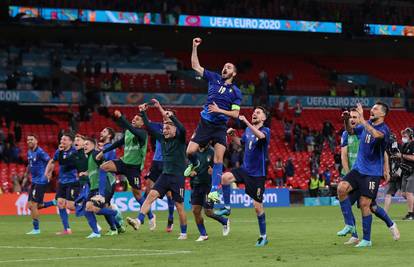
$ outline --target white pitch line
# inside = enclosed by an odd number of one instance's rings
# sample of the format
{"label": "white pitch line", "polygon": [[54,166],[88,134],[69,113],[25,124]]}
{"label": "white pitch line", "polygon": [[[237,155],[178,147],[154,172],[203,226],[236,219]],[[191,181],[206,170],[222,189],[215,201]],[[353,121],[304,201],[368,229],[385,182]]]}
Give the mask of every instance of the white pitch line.
{"label": "white pitch line", "polygon": [[66,260],[89,259],[100,258],[111,258],[116,257],[147,256],[163,256],[170,255],[181,254],[180,250],[175,252],[153,253],[146,253],[124,254],[105,255],[87,256],[65,257],[48,258],[26,259],[22,259],[8,260],[0,261],[0,263],[8,263],[27,262],[47,261]]}
{"label": "white pitch line", "polygon": [[0,249],[36,249],[57,250],[78,250],[99,251],[115,251],[136,252],[150,252],[155,253],[153,252],[162,253],[169,253],[182,254],[191,253],[191,251],[187,251],[181,250],[183,251],[165,250],[143,249],[134,249],[112,248],[93,248],[71,247],[46,247],[26,246],[0,246]]}

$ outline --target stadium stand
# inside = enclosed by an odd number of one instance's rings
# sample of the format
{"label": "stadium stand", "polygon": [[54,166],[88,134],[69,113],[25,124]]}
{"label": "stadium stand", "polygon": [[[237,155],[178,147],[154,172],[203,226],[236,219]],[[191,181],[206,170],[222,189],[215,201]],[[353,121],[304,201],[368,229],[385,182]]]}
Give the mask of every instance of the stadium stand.
{"label": "stadium stand", "polygon": [[[285,161],[292,157],[295,168],[295,176],[287,178],[287,186],[294,188],[307,189],[307,182],[310,176],[310,170],[309,163],[311,152],[294,152],[289,144],[286,144],[283,139],[284,133],[283,125],[281,121],[274,119],[271,122],[272,135],[269,153],[269,159],[271,163],[268,168],[268,176],[267,187],[273,187],[272,180],[275,174],[273,163],[280,157]],[[54,123],[50,124],[26,124],[22,125],[22,135],[25,136],[30,133],[36,133],[39,137],[39,143],[49,154],[53,154],[57,145],[57,135],[60,130],[68,128],[67,120],[68,114],[68,107],[48,107],[44,109],[44,115]],[[286,116],[305,127],[320,131],[322,130],[322,122],[327,121],[332,122],[336,132],[337,139],[343,127],[340,117],[340,111],[335,109],[305,109],[300,118],[294,118],[292,114],[287,114]],[[101,115],[97,112],[94,112],[89,121],[80,122],[79,128],[81,133],[93,137],[97,137],[101,129],[109,126],[119,130],[115,123],[109,118]],[[398,136],[401,129],[414,124],[414,114],[401,110],[393,110],[386,121]],[[25,166],[20,164],[7,164],[0,162],[0,181],[5,192],[10,192],[12,189],[12,182],[11,177],[15,174],[21,174],[25,171]],[[178,117],[182,120],[188,130],[187,135],[187,141],[195,129],[198,121],[200,108],[184,107],[173,107],[177,112]],[[333,182],[337,180],[339,174],[334,165],[334,155],[325,142],[321,157],[320,171],[330,168],[334,177]],[[136,108],[128,107],[111,107],[109,111],[112,112],[116,109],[118,109],[129,118],[136,112]],[[150,118],[156,121],[162,119],[158,113],[151,110],[149,113]],[[22,155],[26,155],[27,147],[24,141],[19,143]],[[149,152],[146,159],[151,159],[153,153],[151,146],[149,146]],[[149,168],[150,160],[147,160],[143,173],[145,174]],[[8,128],[3,125],[2,129],[6,136],[9,132]],[[242,113],[248,115],[250,111],[243,108]],[[71,107],[73,113],[78,111],[76,107]],[[187,188],[190,186],[187,180]]]}
{"label": "stadium stand", "polygon": [[[297,1],[277,0],[253,0],[211,1],[206,0],[186,1],[173,0],[155,1],[123,0],[125,1],[99,1],[67,0],[63,1],[51,0],[46,1],[41,1],[41,6],[48,7],[74,8],[93,9],[103,9],[129,11],[154,12],[180,14],[224,16],[245,17],[283,18],[310,20],[333,21],[341,21],[352,22],[356,21],[377,22],[387,22],[397,24],[408,24],[413,21],[414,15],[414,8],[411,1],[398,1],[398,3],[385,1],[313,1],[301,0]],[[39,1],[29,0],[11,0],[11,4],[30,6],[39,5]]]}

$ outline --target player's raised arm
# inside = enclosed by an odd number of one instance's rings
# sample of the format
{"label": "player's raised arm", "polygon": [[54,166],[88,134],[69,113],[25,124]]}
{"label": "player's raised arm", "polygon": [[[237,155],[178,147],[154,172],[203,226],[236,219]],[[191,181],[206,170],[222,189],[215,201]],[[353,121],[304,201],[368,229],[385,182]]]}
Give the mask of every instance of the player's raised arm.
{"label": "player's raised arm", "polygon": [[194,70],[201,76],[203,76],[204,72],[204,68],[200,65],[197,52],[197,47],[201,44],[202,40],[202,39],[198,37],[193,39],[193,45],[191,57],[191,62],[193,70]]}
{"label": "player's raised arm", "polygon": [[380,139],[384,138],[384,133],[380,131],[377,130],[364,119],[363,110],[362,106],[359,102],[357,105],[357,109],[356,109],[359,114],[359,121],[358,119],[359,124],[363,126],[375,139]]}
{"label": "player's raised arm", "polygon": [[130,131],[134,136],[136,136],[141,143],[145,143],[146,137],[147,139],[147,134],[145,130],[135,127],[128,121],[125,118],[121,113],[120,111],[116,110],[114,113],[115,119],[116,117],[116,122],[124,129],[126,129]]}
{"label": "player's raised arm", "polygon": [[147,107],[142,105],[140,105],[140,108],[141,116],[143,120],[144,125],[147,127],[148,132],[158,140],[162,140],[163,139],[163,135],[157,130],[155,130],[152,126],[151,128],[151,123],[148,118],[146,111]]}
{"label": "player's raised arm", "polygon": [[169,114],[168,117],[174,124],[177,128],[177,136],[178,136],[185,141],[186,135],[186,130],[183,124],[179,121],[177,117],[172,114]]}
{"label": "player's raised arm", "polygon": [[248,128],[250,128],[255,136],[259,139],[263,139],[266,138],[266,135],[261,131],[255,127],[247,120],[245,116],[241,115],[242,116],[239,116],[240,121],[244,122]]}
{"label": "player's raised arm", "polygon": [[156,107],[159,111],[163,117],[164,120],[166,117],[166,112],[164,108],[162,106],[157,99],[153,98],[152,100],[151,98],[151,102],[155,105],[153,106]]}
{"label": "player's raised arm", "polygon": [[342,114],[342,118],[344,122],[344,127],[346,131],[350,134],[354,133],[353,132],[353,131],[350,121],[350,112],[348,111],[344,111]]}

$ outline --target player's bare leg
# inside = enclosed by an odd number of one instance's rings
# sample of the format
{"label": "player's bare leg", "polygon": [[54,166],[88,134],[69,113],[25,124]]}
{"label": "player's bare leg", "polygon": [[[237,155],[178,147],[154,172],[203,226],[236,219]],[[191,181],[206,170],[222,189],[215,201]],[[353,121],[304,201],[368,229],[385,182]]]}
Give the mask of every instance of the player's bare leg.
{"label": "player's bare leg", "polygon": [[338,186],[337,192],[339,201],[340,201],[341,210],[344,218],[345,226],[341,231],[337,232],[338,237],[339,236],[345,236],[348,234],[356,232],[355,224],[355,220],[354,216],[352,212],[352,208],[348,195],[352,190],[352,187],[349,182],[345,181],[341,181]]}
{"label": "player's bare leg", "polygon": [[31,213],[31,217],[33,222],[33,230],[27,233],[27,234],[31,235],[40,234],[39,223],[38,219],[39,219],[38,203],[37,203],[33,201],[29,201],[28,204],[28,209],[29,209]]}
{"label": "player's bare leg", "polygon": [[205,228],[204,224],[204,220],[202,214],[201,215],[202,207],[201,205],[194,205],[192,206],[192,210],[195,220],[196,224],[200,233],[200,235],[198,239],[195,241],[199,242],[208,240],[208,235]]}
{"label": "player's bare leg", "polygon": [[363,240],[355,247],[368,247],[372,246],[371,237],[372,214],[371,209],[371,205],[372,201],[369,197],[361,196],[359,202],[362,216],[363,226]]}
{"label": "player's bare leg", "polygon": [[140,226],[143,222],[145,217],[150,210],[152,203],[155,202],[160,195],[157,190],[150,190],[150,192],[147,197],[142,206],[141,207],[140,212],[138,216],[138,218],[135,218],[127,217],[127,223],[132,226],[134,230],[138,230]]}
{"label": "player's bare leg", "polygon": [[59,210],[59,214],[64,228],[64,230],[55,234],[60,235],[62,235],[71,234],[72,232],[69,226],[68,218],[68,214],[66,208],[67,208],[66,203],[67,202],[66,199],[62,198],[58,198],[57,201],[58,206]]}
{"label": "player's bare leg", "polygon": [[253,199],[253,203],[258,220],[259,228],[260,232],[260,236],[258,240],[257,241],[256,246],[261,247],[267,245],[268,243],[266,232],[266,223],[265,212],[264,208],[263,203],[258,202],[254,200]]}
{"label": "player's bare leg", "polygon": [[184,207],[184,202],[180,203],[177,202],[175,203],[179,218],[181,230],[181,231],[180,235],[178,239],[180,240],[184,240],[187,239],[187,219]]}
{"label": "player's bare leg", "polygon": [[388,212],[391,205],[392,199],[392,195],[388,194],[387,193],[384,199],[384,209],[387,213]]}

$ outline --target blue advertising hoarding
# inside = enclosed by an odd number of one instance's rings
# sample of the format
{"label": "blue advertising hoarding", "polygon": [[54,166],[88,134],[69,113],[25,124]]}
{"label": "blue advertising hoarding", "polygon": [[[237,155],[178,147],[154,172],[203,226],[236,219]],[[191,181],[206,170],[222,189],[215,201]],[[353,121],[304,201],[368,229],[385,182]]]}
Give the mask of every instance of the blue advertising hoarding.
{"label": "blue advertising hoarding", "polygon": [[200,16],[180,15],[179,22],[179,26],[200,27],[223,28],[234,29],[257,30],[286,31],[311,32],[328,33],[342,33],[342,24],[334,22],[305,21],[291,20],[264,19],[260,18],[248,18],[226,17]]}
{"label": "blue advertising hoarding", "polygon": [[404,108],[404,99],[400,98],[382,97],[337,97],[315,96],[276,96],[272,95],[270,98],[270,102],[273,103],[280,101],[284,102],[287,101],[290,107],[294,106],[298,100],[303,107],[323,107],[336,108],[355,107],[357,103],[361,103],[365,107],[369,107],[373,106],[376,102],[380,100],[384,102],[392,108]]}
{"label": "blue advertising hoarding", "polygon": [[[290,203],[289,190],[285,188],[279,189],[274,188],[270,189],[266,189],[264,194],[263,201],[265,207],[289,207]],[[122,212],[138,212],[140,209],[140,205],[135,199],[132,192],[116,192],[112,200],[112,203],[115,203]],[[249,208],[253,207],[253,201],[250,197],[246,195],[244,190],[238,189],[233,189],[231,193],[231,204],[232,208]],[[154,211],[163,211],[168,210],[168,203],[166,197],[162,199],[157,199],[157,201],[152,204],[151,209]],[[191,210],[190,198],[191,194],[191,190],[186,190],[184,196],[184,204],[186,210]],[[222,206],[222,199],[220,204],[216,204],[217,208]]]}
{"label": "blue advertising hoarding", "polygon": [[52,104],[75,103],[79,103],[80,99],[80,95],[79,92],[67,91],[62,92],[58,97],[54,97],[50,91],[38,91],[30,90],[32,91],[4,90],[0,90],[0,101],[6,102],[29,103],[48,103]]}
{"label": "blue advertising hoarding", "polygon": [[205,16],[179,15],[177,23],[176,16],[169,14],[162,16],[158,13],[131,12],[104,10],[72,9],[11,6],[9,8],[9,15],[14,17],[18,14],[25,14],[25,16],[33,18],[40,17],[46,20],[63,21],[74,21],[78,20],[84,22],[117,23],[126,24],[149,25],[172,25],[192,27],[201,27],[222,28],[235,29],[258,30],[287,31],[329,33],[342,33],[342,23],[336,22],[305,21],[295,20],[280,20],[274,19],[252,18],[223,17]]}
{"label": "blue advertising hoarding", "polygon": [[[101,103],[109,103],[112,105],[136,105],[144,102],[148,102],[153,98],[158,99],[162,104],[175,105],[202,106],[205,102],[208,95],[204,94],[161,93],[140,93],[136,92],[132,93],[124,92],[100,92]],[[274,105],[277,101],[288,102],[291,107],[295,105],[298,100],[303,107],[322,107],[339,108],[356,106],[357,103],[361,103],[365,107],[369,107],[374,105],[379,100],[383,101],[393,108],[400,108],[404,107],[404,99],[400,98],[393,98],[383,97],[379,98],[371,97],[360,98],[356,97],[336,97],[314,96],[277,96],[274,95],[270,96],[270,105]],[[80,92],[64,91],[57,97],[53,97],[50,91],[18,90],[0,90],[0,101],[7,102],[30,103],[48,103],[52,104],[61,103],[80,103]],[[243,99],[242,106],[253,106],[252,96],[244,94]]]}
{"label": "blue advertising hoarding", "polygon": [[365,26],[368,30],[369,35],[375,35],[394,36],[404,36],[413,37],[414,35],[414,26],[395,25],[375,24],[365,24]]}

